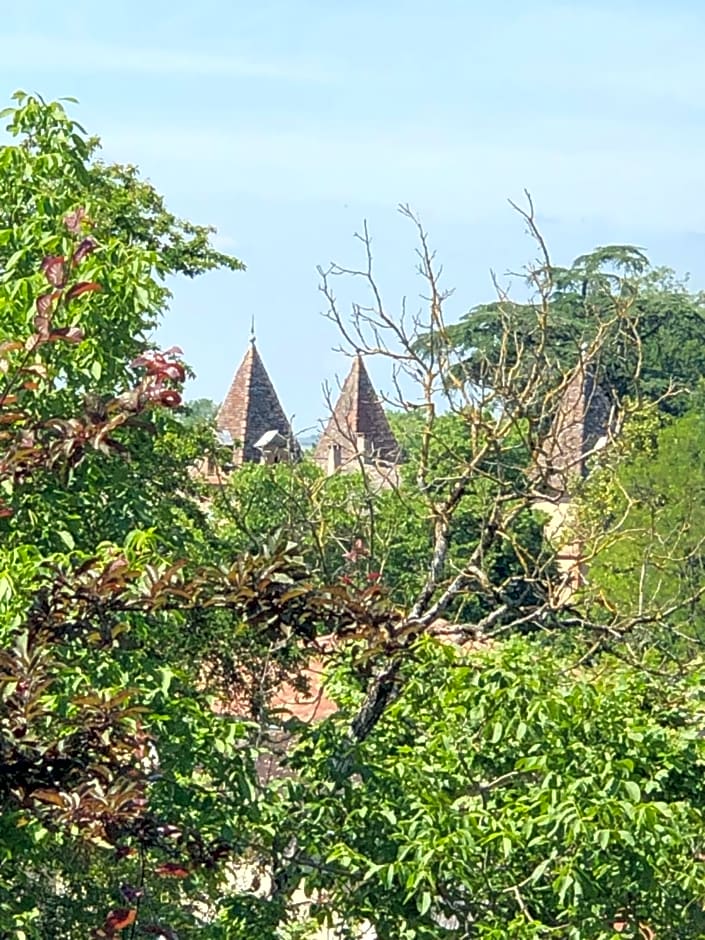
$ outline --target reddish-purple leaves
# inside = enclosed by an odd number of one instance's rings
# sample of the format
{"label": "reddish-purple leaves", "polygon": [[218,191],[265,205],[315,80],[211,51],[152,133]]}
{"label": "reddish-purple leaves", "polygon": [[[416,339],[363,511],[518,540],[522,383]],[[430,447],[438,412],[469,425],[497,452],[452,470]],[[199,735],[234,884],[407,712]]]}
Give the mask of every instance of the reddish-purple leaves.
{"label": "reddish-purple leaves", "polygon": [[189,877],[190,873],[184,866],[174,862],[165,862],[154,869],[155,874],[164,877],[183,879]]}
{"label": "reddish-purple leaves", "polygon": [[34,326],[41,341],[45,341],[49,338],[51,319],[54,303],[61,295],[61,291],[53,291],[44,294],[39,297],[36,302],[37,313],[34,319]]}
{"label": "reddish-purple leaves", "polygon": [[185,370],[182,364],[178,362],[171,362],[164,367],[161,374],[175,382],[182,383],[185,381]]}
{"label": "reddish-purple leaves", "polygon": [[121,931],[130,926],[135,922],[137,915],[136,909],[132,908],[119,908],[110,912],[106,918],[104,925],[104,929],[111,931]]}
{"label": "reddish-purple leaves", "polygon": [[50,334],[49,339],[53,340],[62,339],[71,343],[81,343],[85,337],[84,333],[78,326],[72,326],[54,329]]}
{"label": "reddish-purple leaves", "polygon": [[147,391],[147,396],[150,401],[164,406],[168,408],[178,407],[181,403],[182,397],[180,393],[174,389],[152,388]]}
{"label": "reddish-purple leaves", "polygon": [[44,273],[47,280],[53,287],[61,288],[66,284],[67,272],[66,260],[64,256],[47,256],[42,261],[41,268]]}
{"label": "reddish-purple leaves", "polygon": [[163,392],[160,398],[160,403],[167,407],[176,407],[180,405],[182,400],[180,393],[173,390],[170,390]]}
{"label": "reddish-purple leaves", "polygon": [[166,387],[165,382],[170,381],[182,384],[186,375],[184,365],[174,357],[182,352],[177,346],[163,352],[150,349],[134,359],[131,364],[135,367],[145,368],[147,374],[147,378],[144,384],[144,394],[147,401],[171,408],[179,406],[182,400],[180,393],[174,389]]}
{"label": "reddish-purple leaves", "polygon": [[102,286],[96,282],[79,282],[68,289],[66,296],[67,301],[69,301],[88,292],[97,292],[102,290]]}
{"label": "reddish-purple leaves", "polygon": [[[125,452],[125,446],[114,434],[124,426],[139,422],[138,413],[153,404],[173,409],[182,403],[181,391],[172,385],[185,381],[186,371],[179,357],[183,352],[176,346],[163,352],[148,351],[134,361],[133,365],[142,367],[145,373],[134,388],[103,402],[97,411],[86,406],[85,414],[71,420],[48,419],[28,426],[29,413],[19,409],[20,399],[7,391],[0,398],[0,438],[2,442],[0,472],[16,483],[26,480],[39,468],[52,468],[59,464],[74,466],[81,461],[90,447],[109,454]],[[45,344],[60,341],[76,344],[84,340],[85,334],[78,325],[58,326],[53,322],[63,300],[67,303],[85,294],[101,291],[103,286],[94,280],[68,284],[70,264],[65,255],[47,255],[41,263],[41,269],[52,288],[35,299],[34,331],[22,342],[11,340],[0,343],[0,374],[7,374],[13,365],[8,354],[23,349],[32,352]],[[39,361],[27,362],[26,358],[19,366],[13,389],[23,394],[36,391],[48,376],[47,365]],[[71,234],[78,235],[88,225],[83,209],[78,209],[64,217],[64,223]],[[85,236],[69,258],[77,265],[98,247],[94,238]],[[0,501],[0,518],[12,515],[13,509]]]}
{"label": "reddish-purple leaves", "polygon": [[50,320],[48,315],[44,314],[37,314],[34,319],[34,325],[37,332],[37,339],[43,342],[49,340],[50,330]]}
{"label": "reddish-purple leaves", "polygon": [[[101,291],[103,286],[94,281],[84,281],[76,283],[63,292],[67,279],[67,266],[65,256],[46,256],[42,262],[41,268],[50,284],[59,289],[42,294],[36,301],[36,314],[34,320],[35,333],[28,338],[25,345],[29,351],[46,342],[62,340],[72,343],[80,343],[84,338],[83,330],[75,326],[52,328],[52,317],[56,304],[63,295],[68,302],[84,294]],[[97,247],[93,238],[86,238],[80,244],[74,256],[75,264]],[[80,224],[80,219],[75,224]]]}
{"label": "reddish-purple leaves", "polygon": [[86,237],[80,242],[73,255],[73,264],[78,265],[83,259],[97,248],[97,242],[91,237]]}
{"label": "reddish-purple leaves", "polygon": [[144,889],[127,884],[123,884],[120,888],[120,892],[127,901],[131,903],[135,903],[144,896]]}
{"label": "reddish-purple leaves", "polygon": [[36,308],[39,316],[48,316],[53,308],[54,301],[61,296],[61,291],[52,291],[44,294],[39,297],[36,302]]}
{"label": "reddish-purple leaves", "polygon": [[132,360],[131,364],[136,367],[144,367],[148,374],[163,379],[167,378],[179,382],[185,381],[185,370],[182,364],[172,358],[173,354],[172,350],[163,353],[156,350],[149,350]]}

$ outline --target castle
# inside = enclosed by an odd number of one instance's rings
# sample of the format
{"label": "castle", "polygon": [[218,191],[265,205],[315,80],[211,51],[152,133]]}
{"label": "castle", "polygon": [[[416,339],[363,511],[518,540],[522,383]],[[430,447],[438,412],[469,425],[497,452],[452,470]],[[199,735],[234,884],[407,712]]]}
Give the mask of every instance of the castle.
{"label": "castle", "polygon": [[[402,457],[401,452],[381,403],[374,389],[362,357],[358,354],[354,359],[329,420],[315,448],[314,460],[328,474],[364,469],[382,483],[386,480],[393,482]],[[216,417],[216,424],[221,442],[232,448],[232,468],[251,462],[268,464],[297,461],[302,451],[252,337]]]}
{"label": "castle", "polygon": [[[581,544],[572,532],[571,509],[573,481],[586,475],[589,457],[602,447],[616,427],[610,401],[598,383],[591,363],[582,360],[565,382],[550,427],[535,458],[533,507],[547,515],[546,537],[558,546],[557,565],[565,579],[564,590],[568,595],[580,585],[584,576]],[[403,455],[360,354],[356,354],[326,426],[315,447],[313,458],[328,476],[340,472],[363,471],[377,489],[397,484]],[[270,464],[300,460],[301,449],[252,337],[217,415],[216,424],[221,442],[232,449],[226,471],[250,463]],[[219,469],[209,466],[204,474],[210,482],[222,482]]]}
{"label": "castle", "polygon": [[577,481],[587,476],[590,459],[605,446],[618,430],[614,403],[597,380],[593,363],[581,359],[563,386],[549,431],[542,441],[535,462],[534,482],[537,494],[533,502],[534,508],[546,515],[545,535],[557,548],[556,565],[564,580],[558,595],[558,600],[566,600],[585,582],[586,566],[582,541],[575,528],[575,520],[573,516],[572,495]]}

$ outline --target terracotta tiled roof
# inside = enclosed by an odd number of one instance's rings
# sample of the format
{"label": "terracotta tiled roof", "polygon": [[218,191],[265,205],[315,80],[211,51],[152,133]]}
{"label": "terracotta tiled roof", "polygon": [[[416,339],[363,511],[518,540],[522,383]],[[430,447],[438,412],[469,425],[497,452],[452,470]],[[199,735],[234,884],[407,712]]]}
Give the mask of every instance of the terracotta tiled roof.
{"label": "terracotta tiled roof", "polygon": [[292,685],[285,683],[274,692],[271,702],[271,706],[279,711],[285,718],[294,717],[303,722],[308,723],[326,718],[337,711],[337,706],[326,694],[323,687],[323,680],[325,664],[323,660],[318,658],[312,658],[301,671],[306,681],[307,692],[299,692]]}
{"label": "terracotta tiled roof", "polygon": [[261,453],[254,445],[268,432],[274,430],[290,441],[294,452],[298,451],[289,422],[255,345],[252,341],[234,377],[229,390],[219,410],[216,420],[218,430],[228,432],[233,440],[242,446],[235,446],[233,458],[235,464],[260,461]]}
{"label": "terracotta tiled roof", "polygon": [[[327,657],[339,648],[340,642],[334,635],[318,637],[319,655],[315,655],[299,668],[299,677],[304,680],[305,692],[297,690],[292,683],[285,682],[268,691],[266,703],[270,713],[266,731],[267,746],[257,759],[257,772],[261,782],[293,774],[286,764],[287,752],[293,741],[293,731],[286,725],[292,718],[307,724],[316,723],[329,717],[338,711],[338,705],[327,693],[323,683]],[[438,617],[428,628],[428,633],[439,641],[453,646],[465,652],[476,652],[494,648],[495,640],[475,638],[460,627]],[[218,714],[236,715],[248,719],[252,719],[250,698],[242,691],[231,696],[229,700],[219,702],[214,709]]]}
{"label": "terracotta tiled roof", "polygon": [[339,448],[338,463],[341,467],[358,460],[360,453],[359,447],[364,440],[365,453],[368,460],[392,464],[400,462],[400,449],[370,379],[361,357],[357,355],[354,360],[328,424],[316,447],[314,459],[322,465],[327,465],[331,447]]}

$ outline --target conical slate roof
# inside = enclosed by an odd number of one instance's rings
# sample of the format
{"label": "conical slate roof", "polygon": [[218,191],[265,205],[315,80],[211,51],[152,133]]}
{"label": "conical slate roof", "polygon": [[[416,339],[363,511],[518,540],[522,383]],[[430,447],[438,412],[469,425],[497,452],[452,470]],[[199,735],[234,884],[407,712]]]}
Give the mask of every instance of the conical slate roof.
{"label": "conical slate roof", "polygon": [[610,399],[596,379],[593,365],[580,363],[563,391],[550,431],[543,443],[538,461],[544,482],[552,490],[562,494],[568,491],[571,478],[586,476],[588,457],[605,442],[613,421],[613,417]]}
{"label": "conical slate roof", "polygon": [[327,464],[331,447],[339,448],[337,463],[341,466],[358,459],[363,451],[368,460],[394,464],[400,460],[400,449],[370,379],[361,357],[357,355],[354,360],[328,424],[316,447],[315,460],[321,464]]}
{"label": "conical slate roof", "polygon": [[234,464],[261,461],[261,451],[254,446],[270,431],[279,432],[290,444],[292,451],[299,452],[291,428],[253,339],[234,377],[229,390],[217,414],[216,423],[219,431],[228,433],[236,445],[233,454]]}

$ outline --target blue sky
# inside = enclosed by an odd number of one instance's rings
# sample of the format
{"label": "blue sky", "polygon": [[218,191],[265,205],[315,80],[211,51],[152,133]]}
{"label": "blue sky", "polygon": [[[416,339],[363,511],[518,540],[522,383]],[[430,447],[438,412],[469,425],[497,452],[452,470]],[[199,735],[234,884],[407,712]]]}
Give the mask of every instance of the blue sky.
{"label": "blue sky", "polygon": [[[354,266],[360,255],[352,236],[366,217],[373,232],[379,277],[391,308],[423,288],[414,273],[413,234],[394,209],[399,202],[410,202],[421,214],[444,264],[446,285],[457,289],[449,310],[455,315],[492,295],[489,272],[516,269],[532,257],[532,248],[506,201],[530,189],[555,260],[563,263],[597,245],[614,242],[644,245],[654,262],[692,273],[692,285],[704,288],[705,6],[696,0],[598,2],[433,0],[363,0],[345,4],[327,0],[201,0],[197,3],[125,0],[115,4],[27,0],[4,9],[0,49],[0,81],[8,96],[17,87],[50,97],[78,96],[77,119],[103,139],[105,158],[138,164],[180,215],[218,226],[218,244],[246,261],[247,273],[218,273],[174,284],[174,301],[158,339],[182,346],[198,375],[188,394],[221,399],[246,345],[251,315],[255,313],[259,347],[284,403],[299,429],[313,425],[324,410],[320,384],[346,371],[333,326],[322,318],[316,266],[334,260]],[[387,371],[381,365],[372,371],[381,388],[390,386]]]}

